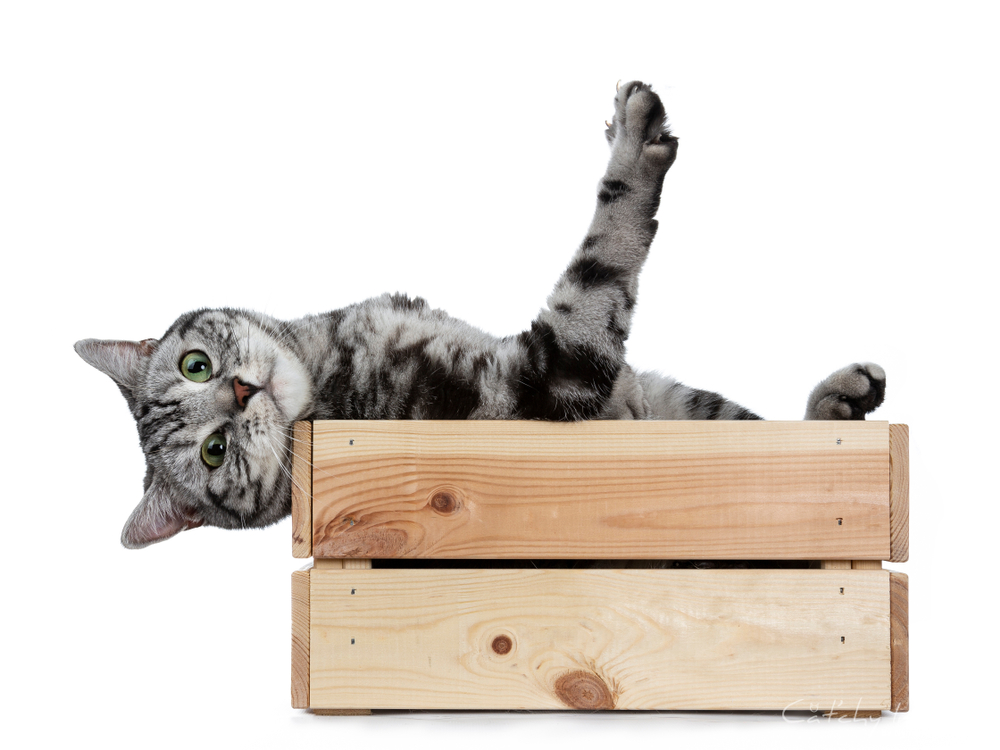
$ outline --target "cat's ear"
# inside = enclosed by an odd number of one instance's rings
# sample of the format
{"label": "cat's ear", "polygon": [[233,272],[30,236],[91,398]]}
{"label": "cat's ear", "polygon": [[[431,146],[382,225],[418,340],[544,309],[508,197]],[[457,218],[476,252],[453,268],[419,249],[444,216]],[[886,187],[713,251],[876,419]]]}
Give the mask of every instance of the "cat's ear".
{"label": "cat's ear", "polygon": [[201,526],[204,522],[195,512],[182,508],[174,501],[168,488],[159,483],[154,477],[142,499],[127,521],[123,529],[121,539],[123,546],[130,549],[139,549],[171,537],[184,530]]}
{"label": "cat's ear", "polygon": [[110,377],[125,391],[131,392],[146,368],[148,360],[156,349],[159,342],[155,339],[146,339],[140,342],[87,339],[76,342],[74,349],[85,361]]}

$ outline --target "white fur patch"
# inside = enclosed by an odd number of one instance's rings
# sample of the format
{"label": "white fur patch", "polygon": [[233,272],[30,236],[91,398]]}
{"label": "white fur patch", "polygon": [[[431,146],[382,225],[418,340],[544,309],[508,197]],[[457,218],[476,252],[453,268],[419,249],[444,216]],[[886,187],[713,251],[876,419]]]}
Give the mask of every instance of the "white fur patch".
{"label": "white fur patch", "polygon": [[259,386],[271,397],[285,421],[292,422],[303,415],[311,399],[311,379],[304,365],[271,336],[252,325],[247,333],[245,354],[246,361],[237,375],[243,382],[252,383]]}
{"label": "white fur patch", "polygon": [[310,388],[310,378],[304,366],[296,359],[290,358],[279,352],[275,358],[273,372],[268,386],[268,390],[283,415],[289,422],[294,421],[302,416],[311,399]]}

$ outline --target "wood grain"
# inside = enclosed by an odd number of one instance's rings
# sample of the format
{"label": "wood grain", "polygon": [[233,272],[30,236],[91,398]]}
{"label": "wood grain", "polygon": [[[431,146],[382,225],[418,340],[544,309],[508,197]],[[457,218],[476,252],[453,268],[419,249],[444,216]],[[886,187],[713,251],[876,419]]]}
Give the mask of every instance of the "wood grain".
{"label": "wood grain", "polygon": [[313,435],[312,422],[294,422],[292,449],[292,484],[291,493],[293,557],[300,558],[312,558],[312,461]]}
{"label": "wood grain", "polygon": [[893,711],[904,712],[909,710],[908,637],[908,576],[902,573],[892,572],[890,576],[890,628],[891,650],[891,707]]}
{"label": "wood grain", "polygon": [[316,558],[313,563],[314,569],[318,569],[322,570],[329,569],[344,569],[344,559]]}
{"label": "wood grain", "polygon": [[891,424],[889,428],[890,470],[890,552],[889,561],[894,562],[904,562],[908,561],[909,527],[909,439],[908,424]]}
{"label": "wood grain", "polygon": [[291,652],[291,704],[293,708],[310,708],[310,692],[309,688],[310,666],[310,570],[292,572],[292,629]]}
{"label": "wood grain", "polygon": [[311,572],[311,700],[314,708],[463,709],[704,709],[817,710],[850,706],[867,712],[891,707],[889,576],[888,571],[794,570],[688,570],[324,569]]}
{"label": "wood grain", "polygon": [[889,424],[878,422],[597,422],[570,424],[527,422],[403,422],[329,421],[314,423],[313,552],[317,557],[571,558],[640,559],[885,559],[889,554]]}
{"label": "wood grain", "polygon": [[344,566],[343,564],[344,569],[353,570],[360,570],[372,568],[372,561],[369,559],[343,559]]}
{"label": "wood grain", "polygon": [[878,570],[882,569],[882,561],[860,560],[853,560],[850,568],[857,570]]}

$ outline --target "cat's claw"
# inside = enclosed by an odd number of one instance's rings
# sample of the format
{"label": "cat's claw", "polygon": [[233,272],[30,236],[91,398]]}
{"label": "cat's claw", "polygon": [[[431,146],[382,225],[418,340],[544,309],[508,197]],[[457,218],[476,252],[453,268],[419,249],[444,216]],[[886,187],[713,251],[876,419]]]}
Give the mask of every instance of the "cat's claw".
{"label": "cat's claw", "polygon": [[855,363],[835,372],[817,385],[809,397],[805,419],[810,420],[863,420],[865,416],[875,410],[884,400],[886,384],[886,374],[882,367],[873,363]]}

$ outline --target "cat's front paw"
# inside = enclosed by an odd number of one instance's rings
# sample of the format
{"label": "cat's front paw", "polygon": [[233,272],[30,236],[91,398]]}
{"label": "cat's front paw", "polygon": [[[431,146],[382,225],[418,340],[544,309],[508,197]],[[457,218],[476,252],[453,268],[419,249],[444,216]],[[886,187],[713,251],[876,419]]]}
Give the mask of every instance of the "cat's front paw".
{"label": "cat's front paw", "polygon": [[668,169],[676,157],[677,139],[670,132],[664,107],[659,97],[648,84],[636,81],[619,86],[615,99],[615,114],[606,131],[606,135],[614,153],[624,158],[644,158],[655,163],[663,169]]}
{"label": "cat's front paw", "polygon": [[886,376],[884,371],[879,365],[872,363],[855,363],[835,372],[817,385],[809,397],[805,420],[863,420],[867,414],[875,410],[884,400],[886,384]]}

